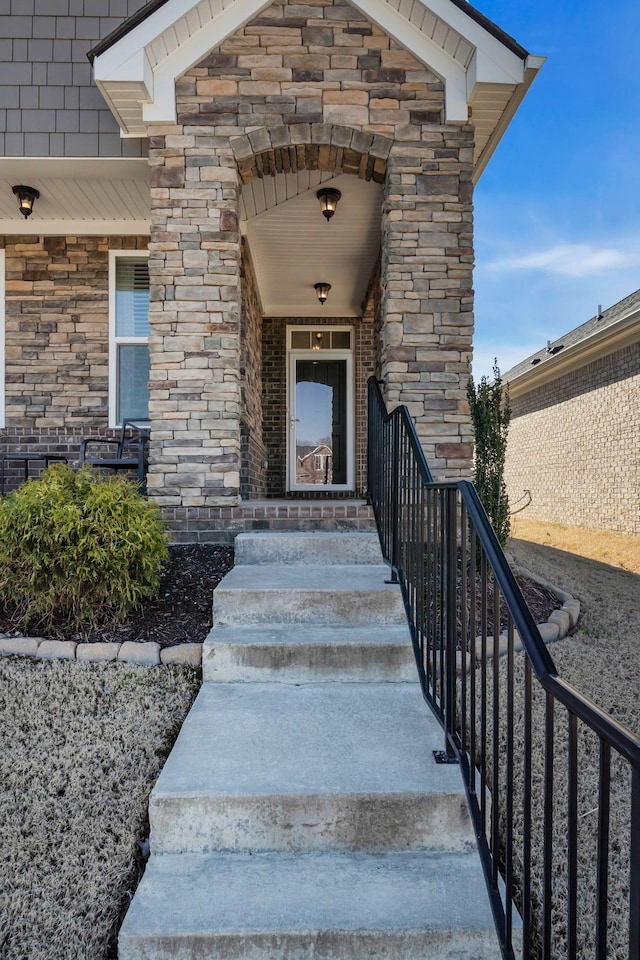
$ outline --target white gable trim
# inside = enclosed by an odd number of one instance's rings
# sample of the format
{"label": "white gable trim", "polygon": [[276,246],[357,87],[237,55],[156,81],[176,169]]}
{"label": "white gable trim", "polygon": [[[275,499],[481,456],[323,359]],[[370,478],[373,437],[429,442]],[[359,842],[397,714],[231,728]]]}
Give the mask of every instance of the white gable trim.
{"label": "white gable trim", "polygon": [[[525,60],[450,0],[348,0],[366,17],[443,80],[445,92],[445,120],[451,122],[467,122],[474,104],[485,104],[495,91],[491,111],[479,110],[480,122],[476,121],[476,180],[489,158],[544,60],[531,57]],[[175,81],[266,8],[271,0],[170,0],[94,58],[94,79],[120,126],[122,136],[147,136],[149,123],[176,123]]]}
{"label": "white gable trim", "polygon": [[168,56],[159,63],[154,72],[154,96],[149,103],[143,104],[142,117],[144,122],[158,121],[163,122],[176,120],[175,80],[201,61],[210,50],[218,46],[266,8],[273,0],[235,0],[207,24],[182,43]]}

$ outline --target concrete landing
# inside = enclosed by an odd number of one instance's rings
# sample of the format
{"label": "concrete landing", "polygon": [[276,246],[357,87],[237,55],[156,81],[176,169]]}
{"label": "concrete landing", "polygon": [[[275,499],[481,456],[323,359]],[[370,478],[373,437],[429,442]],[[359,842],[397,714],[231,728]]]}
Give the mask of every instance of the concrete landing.
{"label": "concrete landing", "polygon": [[289,960],[333,960],[337,958],[423,960],[497,960],[496,939],[488,901],[476,894],[485,885],[477,856],[398,853],[381,856],[361,854],[270,855],[152,856],[119,936],[119,960],[192,960],[205,957],[209,960],[269,960],[285,957]]}
{"label": "concrete landing", "polygon": [[238,535],[235,542],[235,565],[280,563],[289,565],[296,564],[334,565],[339,564],[382,564],[383,560],[379,540],[377,533],[331,533],[318,531],[306,533],[250,533]]}
{"label": "concrete landing", "polygon": [[297,685],[255,684],[204,684],[150,798],[151,850],[164,853],[256,850],[395,849],[469,850],[474,842],[459,771],[456,767],[436,765],[431,750],[442,748],[441,730],[426,708],[418,685],[329,683]]}
{"label": "concrete landing", "polygon": [[203,680],[214,682],[264,682],[297,683],[333,681],[344,682],[415,682],[416,668],[410,633],[407,625],[319,626],[312,624],[288,624],[273,624],[239,626],[220,624],[211,631],[203,646]]}

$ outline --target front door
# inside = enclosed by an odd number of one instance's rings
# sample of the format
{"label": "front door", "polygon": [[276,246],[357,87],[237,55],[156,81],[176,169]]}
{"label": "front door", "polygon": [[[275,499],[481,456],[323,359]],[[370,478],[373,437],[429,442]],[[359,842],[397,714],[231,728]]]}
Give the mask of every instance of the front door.
{"label": "front door", "polygon": [[[289,331],[288,394],[289,419],[288,442],[288,490],[353,490],[354,453],[353,448],[353,376],[350,328],[325,328],[315,331],[308,328]],[[305,349],[296,349],[297,344],[309,346]]]}

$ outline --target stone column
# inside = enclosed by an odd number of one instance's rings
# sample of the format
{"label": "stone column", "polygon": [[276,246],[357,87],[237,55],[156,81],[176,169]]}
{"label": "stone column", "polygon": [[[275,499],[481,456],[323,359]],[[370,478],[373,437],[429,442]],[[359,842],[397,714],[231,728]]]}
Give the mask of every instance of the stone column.
{"label": "stone column", "polygon": [[384,191],[382,225],[382,373],[389,408],[405,403],[415,422],[430,467],[436,477],[468,476],[471,466],[473,443],[466,389],[470,368],[473,327],[472,166],[473,145],[469,128],[440,128],[431,134],[436,146],[421,144],[407,150],[397,143],[389,159]]}
{"label": "stone column", "polygon": [[153,432],[148,488],[162,508],[205,508],[238,503],[240,478],[240,241],[238,208],[240,188],[235,160],[224,141],[201,137],[180,127],[156,129],[150,139],[151,191],[152,208],[150,241],[151,331],[150,413]]}

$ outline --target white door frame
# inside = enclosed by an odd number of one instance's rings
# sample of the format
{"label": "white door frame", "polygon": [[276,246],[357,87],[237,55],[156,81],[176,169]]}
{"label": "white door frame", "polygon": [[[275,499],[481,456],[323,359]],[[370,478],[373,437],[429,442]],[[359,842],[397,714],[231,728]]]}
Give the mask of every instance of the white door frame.
{"label": "white door frame", "polygon": [[[286,376],[287,384],[287,428],[286,432],[287,490],[292,492],[305,491],[353,491],[355,487],[355,428],[353,326],[341,325],[330,326],[320,325],[316,328],[309,325],[287,327],[286,341],[287,345]],[[296,364],[298,360],[324,361],[341,360],[346,361],[346,444],[347,482],[343,484],[296,484],[296,390]],[[335,331],[340,332],[349,331],[351,335],[351,349],[323,349],[319,351],[308,349],[291,349],[291,332],[313,330],[328,332]]]}

